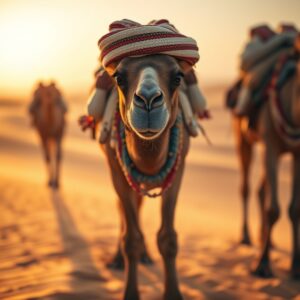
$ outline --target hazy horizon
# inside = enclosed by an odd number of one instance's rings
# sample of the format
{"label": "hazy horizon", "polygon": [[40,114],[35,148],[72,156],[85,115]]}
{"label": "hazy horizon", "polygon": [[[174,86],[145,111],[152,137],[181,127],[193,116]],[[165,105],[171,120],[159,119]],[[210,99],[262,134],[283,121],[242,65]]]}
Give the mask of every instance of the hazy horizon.
{"label": "hazy horizon", "polygon": [[133,19],[144,24],[153,19],[166,18],[178,28],[182,33],[192,37],[197,40],[200,51],[200,60],[195,69],[203,85],[226,84],[234,80],[237,73],[238,57],[243,45],[247,41],[249,27],[257,24],[266,22],[275,28],[280,21],[292,22],[300,28],[300,1],[292,0],[287,1],[271,0],[263,2],[256,0],[247,3],[236,0],[222,1],[199,1],[193,0],[186,2],[159,1],[155,0],[143,3],[136,0],[129,1],[125,4],[120,0],[102,1],[92,1],[86,2],[66,0],[41,1],[35,0],[20,1],[14,0],[2,0],[0,4],[0,38],[2,42],[0,50],[0,98],[13,99],[30,97],[36,81],[40,79],[48,81],[54,79],[67,95],[87,95],[90,87],[93,83],[93,72],[97,66],[99,53],[97,46],[98,39],[108,31],[108,25],[113,21],[125,18]]}

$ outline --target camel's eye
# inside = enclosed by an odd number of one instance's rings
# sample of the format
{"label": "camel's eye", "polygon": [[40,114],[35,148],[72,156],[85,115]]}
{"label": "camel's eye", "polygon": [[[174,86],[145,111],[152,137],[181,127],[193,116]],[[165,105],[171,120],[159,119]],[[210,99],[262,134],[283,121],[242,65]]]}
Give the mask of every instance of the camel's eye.
{"label": "camel's eye", "polygon": [[173,81],[175,86],[179,86],[184,75],[182,72],[178,72],[175,76]]}
{"label": "camel's eye", "polygon": [[117,85],[121,87],[125,85],[126,81],[125,76],[119,73],[115,73],[117,74],[114,74],[114,77],[116,81]]}
{"label": "camel's eye", "polygon": [[121,86],[124,84],[124,78],[121,76],[116,76],[115,78],[118,85]]}

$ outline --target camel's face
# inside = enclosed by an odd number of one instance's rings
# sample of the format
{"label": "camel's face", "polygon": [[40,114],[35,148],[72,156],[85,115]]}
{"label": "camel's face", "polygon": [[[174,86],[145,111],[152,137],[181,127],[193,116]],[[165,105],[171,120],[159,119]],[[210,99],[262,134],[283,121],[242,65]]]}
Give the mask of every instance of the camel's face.
{"label": "camel's face", "polygon": [[47,106],[52,104],[53,101],[52,100],[51,94],[49,88],[50,87],[45,86],[41,88],[40,88],[39,92],[41,101],[42,104]]}
{"label": "camel's face", "polygon": [[176,117],[178,104],[178,90],[183,74],[178,63],[174,58],[164,55],[153,55],[139,58],[126,58],[119,64],[114,74],[118,87],[120,99],[120,110],[123,120],[127,127],[135,132],[140,138],[149,140],[157,138],[163,132],[174,123]]}
{"label": "camel's face", "polygon": [[48,85],[50,86],[45,86],[39,87],[38,93],[41,100],[42,105],[49,106],[49,105],[51,106],[55,104],[55,100],[59,97],[59,94],[57,90],[53,85]]}

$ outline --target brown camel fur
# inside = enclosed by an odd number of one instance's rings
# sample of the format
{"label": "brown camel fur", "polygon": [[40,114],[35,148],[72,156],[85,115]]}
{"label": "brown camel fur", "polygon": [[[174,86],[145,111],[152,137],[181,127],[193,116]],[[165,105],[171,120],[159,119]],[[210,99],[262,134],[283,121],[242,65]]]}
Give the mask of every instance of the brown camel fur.
{"label": "brown camel fur", "polygon": [[[113,75],[117,83],[119,95],[119,108],[122,120],[126,128],[126,143],[129,155],[137,168],[142,172],[149,175],[157,174],[167,160],[170,130],[176,119],[178,112],[178,92],[180,81],[183,75],[179,64],[174,58],[164,55],[152,55],[138,58],[126,58],[121,61]],[[118,162],[115,151],[108,142],[102,146],[108,162],[113,184],[119,199],[119,206],[123,222],[120,243],[125,262],[126,283],[124,299],[129,300],[139,299],[137,265],[142,256],[148,261],[143,233],[140,226],[139,211],[143,197],[130,187]],[[158,247],[163,259],[165,274],[165,287],[164,300],[174,300],[183,299],[179,290],[176,270],[177,236],[174,226],[175,208],[184,168],[184,159],[189,149],[189,136],[182,122],[183,137],[182,158],[171,187],[162,194],[162,222],[157,237]],[[153,186],[146,186],[146,188],[153,188]],[[136,126],[142,123],[147,125]],[[146,117],[147,122],[143,123]]]}
{"label": "brown camel fur", "polygon": [[62,141],[65,125],[65,119],[66,107],[61,97],[60,93],[55,86],[52,84],[48,86],[41,85],[35,93],[34,99],[31,105],[30,110],[33,125],[36,129],[40,138],[41,143],[48,174],[48,184],[50,187],[57,188],[59,187],[60,171],[60,166],[62,155]]}
{"label": "brown camel fur", "polygon": [[[253,139],[253,134],[243,128],[244,119],[233,117],[233,122],[237,143],[237,150],[240,162],[242,178],[241,183],[241,194],[243,202],[243,214],[242,243],[246,244],[250,244],[248,228],[248,207],[249,185],[249,173],[251,162],[253,144],[258,140],[264,145],[264,154],[263,177],[258,192],[258,196],[261,215],[261,252],[258,261],[252,273],[262,277],[268,277],[272,276],[269,259],[269,253],[271,245],[271,234],[273,226],[279,218],[280,212],[280,208],[278,202],[277,183],[278,178],[278,164],[280,156],[285,153],[290,153],[293,158],[293,170],[292,177],[293,181],[292,190],[292,197],[289,209],[289,215],[291,220],[293,233],[293,245],[291,271],[291,275],[295,278],[300,278],[300,242],[299,237],[300,215],[300,148],[288,145],[281,137],[275,127],[271,110],[271,102],[267,101],[260,111],[255,134],[258,139]],[[300,126],[300,71],[298,62],[298,72],[288,80],[280,91],[280,101],[286,116],[288,117],[290,123],[298,127]]]}

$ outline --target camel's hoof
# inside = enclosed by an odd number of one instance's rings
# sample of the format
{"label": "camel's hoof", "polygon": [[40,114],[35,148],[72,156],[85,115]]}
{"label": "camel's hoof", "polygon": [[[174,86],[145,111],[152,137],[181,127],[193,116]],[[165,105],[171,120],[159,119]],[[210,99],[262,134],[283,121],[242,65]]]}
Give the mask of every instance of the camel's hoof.
{"label": "camel's hoof", "polygon": [[298,264],[298,262],[296,263],[292,263],[291,271],[291,275],[292,279],[299,280],[300,280],[300,261]]}
{"label": "camel's hoof", "polygon": [[273,273],[270,267],[270,265],[271,264],[262,262],[258,264],[257,267],[253,268],[251,272],[254,275],[258,277],[265,278],[270,278],[274,277]]}
{"label": "camel's hoof", "polygon": [[[116,254],[112,260],[106,264],[107,267],[111,269],[118,270],[124,270],[125,266],[125,264],[123,256],[118,253],[119,254]],[[145,265],[151,265],[153,264],[153,260],[152,259],[147,252],[144,252],[141,256],[140,258],[140,262]]]}
{"label": "camel's hoof", "polygon": [[123,256],[117,254],[111,261],[106,264],[107,267],[114,270],[124,270],[125,266]]}
{"label": "camel's hoof", "polygon": [[176,300],[184,300],[183,296],[182,295],[179,291],[180,290],[173,290],[175,291],[171,291],[170,293],[165,293],[164,298],[162,299],[167,300],[171,300],[169,299]]}
{"label": "camel's hoof", "polygon": [[292,279],[296,280],[300,280],[300,269],[296,270],[291,270],[291,275]]}
{"label": "camel's hoof", "polygon": [[152,265],[154,263],[152,259],[147,252],[146,252],[142,253],[142,254],[140,258],[140,262],[145,265]]}
{"label": "camel's hoof", "polygon": [[59,182],[55,181],[54,182],[52,186],[53,189],[59,189]]}
{"label": "camel's hoof", "polygon": [[57,181],[53,180],[49,180],[48,182],[48,186],[53,189],[59,189],[59,183]]}
{"label": "camel's hoof", "polygon": [[133,290],[126,289],[123,299],[126,300],[140,300],[140,297],[137,289],[131,289]]}
{"label": "camel's hoof", "polygon": [[242,237],[240,241],[240,244],[250,246],[252,244],[251,241],[248,228],[246,227],[248,226],[244,226],[242,230]]}
{"label": "camel's hoof", "polygon": [[249,236],[247,235],[243,236],[244,237],[240,240],[240,244],[242,245],[251,246],[252,244]]}

